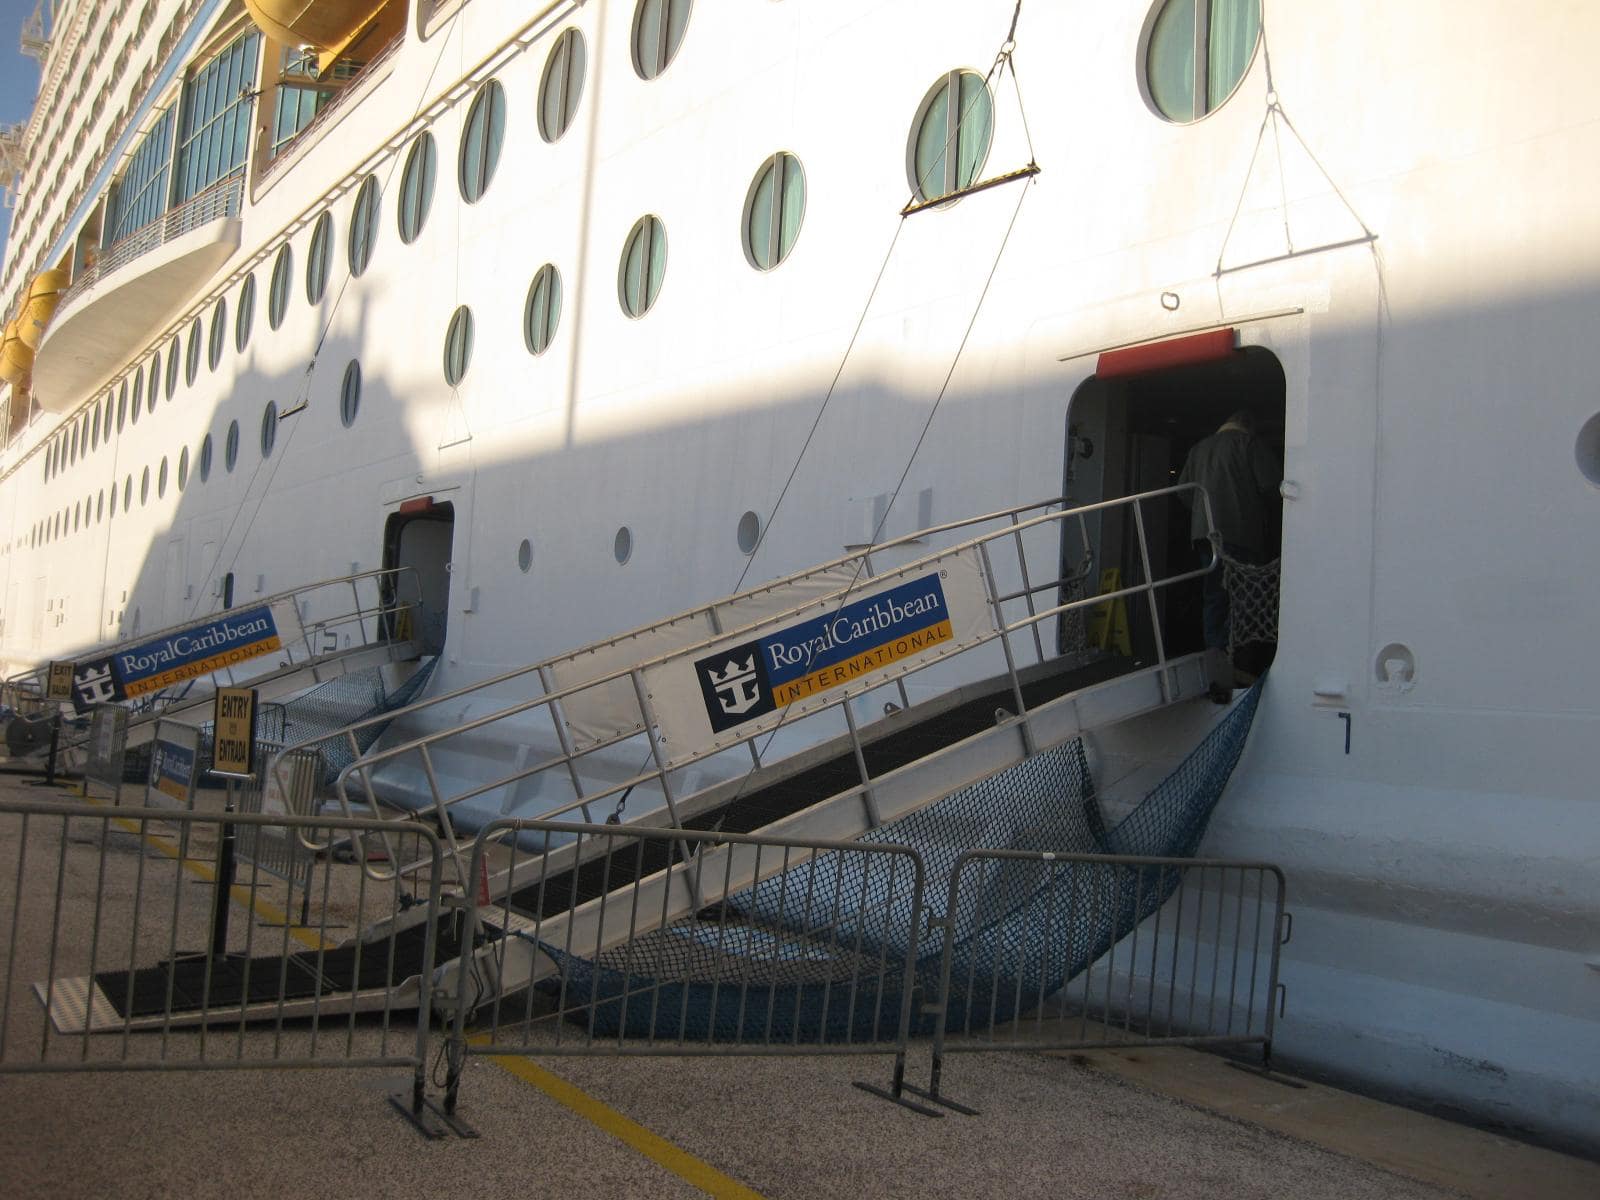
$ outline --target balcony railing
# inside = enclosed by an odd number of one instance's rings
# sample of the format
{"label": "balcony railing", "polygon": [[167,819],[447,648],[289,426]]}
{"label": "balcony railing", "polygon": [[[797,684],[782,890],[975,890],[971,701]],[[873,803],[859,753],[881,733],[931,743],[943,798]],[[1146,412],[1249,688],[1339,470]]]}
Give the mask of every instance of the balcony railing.
{"label": "balcony railing", "polygon": [[354,89],[373,77],[376,69],[392,57],[404,41],[404,36],[396,36],[358,71],[342,82],[338,89],[328,101],[301,129],[271,148],[272,155],[261,169],[261,180],[269,178],[284,164],[287,155],[311,133],[331,121],[336,113],[341,112],[345,101]]}
{"label": "balcony railing", "polygon": [[78,296],[126,265],[172,241],[209,223],[239,215],[242,205],[244,179],[242,173],[208,188],[117,242],[93,264],[82,269],[61,299],[61,307],[66,307]]}

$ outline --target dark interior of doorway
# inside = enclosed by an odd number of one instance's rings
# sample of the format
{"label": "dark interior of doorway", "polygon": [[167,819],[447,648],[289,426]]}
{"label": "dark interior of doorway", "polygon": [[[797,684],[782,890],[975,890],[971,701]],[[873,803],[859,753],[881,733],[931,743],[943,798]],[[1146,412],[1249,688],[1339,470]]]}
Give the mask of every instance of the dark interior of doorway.
{"label": "dark interior of doorway", "polygon": [[[1069,408],[1065,492],[1072,504],[1090,503],[1176,485],[1190,450],[1240,409],[1252,413],[1257,433],[1281,464],[1285,442],[1285,378],[1278,360],[1270,351],[1249,346],[1220,361],[1172,368],[1114,380],[1088,379],[1077,391]],[[1152,572],[1156,579],[1203,563],[1191,541],[1187,509],[1174,503],[1144,506]],[[1197,579],[1160,589],[1157,606],[1164,647],[1169,657],[1202,650],[1201,580]],[[1117,567],[1125,587],[1144,578],[1132,522],[1110,517],[1100,527],[1096,558],[1100,568]],[[1134,658],[1145,663],[1154,659],[1156,646],[1147,607],[1134,602],[1128,612]],[[1270,559],[1281,546],[1281,511],[1274,507],[1275,524],[1268,532]],[[1064,546],[1064,554],[1071,559],[1073,547]]]}
{"label": "dark interior of doorway", "polygon": [[386,570],[409,569],[392,581],[385,593],[386,610],[407,610],[385,618],[385,636],[408,635],[416,641],[423,656],[441,653],[446,640],[454,515],[453,504],[432,502],[391,514],[385,525],[383,562]]}

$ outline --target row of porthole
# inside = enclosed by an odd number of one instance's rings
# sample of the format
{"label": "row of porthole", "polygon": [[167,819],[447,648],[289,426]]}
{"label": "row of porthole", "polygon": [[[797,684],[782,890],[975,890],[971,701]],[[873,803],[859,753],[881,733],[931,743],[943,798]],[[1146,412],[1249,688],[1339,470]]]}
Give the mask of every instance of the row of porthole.
{"label": "row of porthole", "polygon": [[[88,501],[39,522],[35,527],[33,545],[42,544],[83,527],[90,519],[99,520],[104,508],[104,491],[93,518],[87,516],[90,506]],[[352,427],[359,411],[361,392],[361,370],[358,360],[350,360],[342,379],[340,393],[340,418],[344,428]],[[260,428],[260,446],[263,459],[269,458],[276,444],[278,412],[275,402],[269,401],[263,409]],[[240,443],[239,422],[232,420],[224,440],[224,468],[231,474],[237,465]],[[201,442],[198,453],[198,476],[201,483],[209,482],[213,461],[213,437],[208,432]],[[184,446],[179,455],[176,474],[177,491],[181,494],[187,485],[190,469],[190,451]],[[165,497],[169,473],[168,458],[164,456],[159,463],[156,487],[157,500]],[[151,475],[148,465],[143,472],[139,498],[141,504],[148,503]],[[133,476],[129,473],[124,486],[124,509],[132,508]],[[116,513],[116,488],[114,484],[111,489],[111,517]]]}
{"label": "row of porthole", "polygon": [[[914,122],[908,161],[914,192],[923,200],[959,190],[976,181],[993,137],[993,105],[985,79],[958,69],[939,80],[924,98]],[[1159,110],[1174,120],[1202,115],[1227,97],[1243,76],[1260,30],[1256,0],[1248,0],[1206,37],[1227,39],[1232,47],[1223,75],[1197,82],[1187,117],[1164,78],[1195,80],[1179,51],[1191,42],[1199,5],[1209,13],[1210,0],[1167,0],[1155,13],[1145,62],[1146,83]],[[798,158],[780,151],[761,165],[747,195],[743,223],[743,245],[750,263],[760,271],[775,268],[792,251],[805,212],[805,176]],[[485,192],[498,162],[505,125],[504,89],[493,79],[481,85],[469,110],[459,150],[458,177],[463,199],[472,204]],[[629,317],[639,318],[654,305],[664,279],[667,235],[660,219],[650,214],[636,223],[626,239],[618,270],[618,302]],[[580,31],[568,28],[553,43],[540,84],[539,127],[545,140],[553,142],[567,131],[582,93],[587,55]],[[632,42],[635,69],[645,80],[660,75],[680,47],[690,12],[689,0],[639,0]],[[409,244],[419,236],[431,203],[437,158],[431,133],[423,132],[414,141],[404,164],[397,218],[401,240]],[[560,313],[560,277],[548,263],[536,274],[524,312],[525,340],[531,352],[540,353],[550,345]],[[379,195],[375,177],[368,176],[357,191],[347,248],[351,276],[360,277],[370,264],[378,228]],[[332,257],[332,214],[324,211],[314,225],[306,266],[305,293],[310,304],[319,303],[327,287]],[[471,346],[470,312],[462,308],[452,317],[444,353],[446,380],[454,385],[464,373]],[[286,317],[293,270],[293,251],[287,242],[276,257],[269,290],[268,323],[276,331]],[[246,349],[253,321],[256,282],[251,274],[243,283],[235,323],[235,348]],[[227,302],[223,296],[213,309],[207,359],[215,372],[224,349]],[[193,318],[185,366],[186,382],[192,387],[198,375],[203,319]],[[165,381],[169,402],[178,388],[180,338],[175,336],[169,348]],[[148,411],[157,405],[160,351],[151,356]],[[62,465],[61,443],[45,463],[47,482]],[[69,458],[76,462],[81,432],[75,428]],[[90,446],[98,444],[99,413]],[[133,420],[139,412],[136,381]]]}
{"label": "row of porthole", "polygon": [[[753,554],[760,540],[761,526],[759,516],[753,511],[746,511],[740,518],[735,531],[736,543],[741,553],[748,555]],[[624,565],[631,559],[634,548],[634,537],[630,526],[620,526],[615,534],[613,544],[613,555],[618,565]],[[531,570],[533,560],[533,549],[531,541],[525,538],[519,544],[517,555],[518,568],[525,574]]]}

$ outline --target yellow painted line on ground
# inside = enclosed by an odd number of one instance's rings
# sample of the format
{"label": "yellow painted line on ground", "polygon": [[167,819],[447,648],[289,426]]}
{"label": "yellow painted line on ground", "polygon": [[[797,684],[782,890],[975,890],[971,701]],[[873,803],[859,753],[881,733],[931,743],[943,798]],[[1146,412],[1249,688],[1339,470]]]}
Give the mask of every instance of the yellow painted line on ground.
{"label": "yellow painted line on ground", "polygon": [[[759,1194],[600,1101],[569,1082],[523,1057],[493,1056],[489,1060],[515,1077],[534,1086],[556,1101],[700,1190],[721,1200],[763,1200]],[[478,1045],[488,1044],[488,1038],[481,1035],[471,1040]]]}
{"label": "yellow painted line on ground", "polygon": [[[255,912],[262,923],[287,926],[291,936],[310,949],[331,949],[335,943],[327,942],[314,932],[290,922],[287,912],[254,892],[244,885],[235,884],[230,889],[230,896],[235,904]],[[139,822],[113,816],[112,823],[132,834],[138,836],[164,856],[178,861],[181,868],[205,882],[215,881],[215,872],[209,865],[191,858],[179,858],[178,848],[145,831]],[[85,797],[87,802],[98,807],[106,807],[102,801],[94,797]]]}

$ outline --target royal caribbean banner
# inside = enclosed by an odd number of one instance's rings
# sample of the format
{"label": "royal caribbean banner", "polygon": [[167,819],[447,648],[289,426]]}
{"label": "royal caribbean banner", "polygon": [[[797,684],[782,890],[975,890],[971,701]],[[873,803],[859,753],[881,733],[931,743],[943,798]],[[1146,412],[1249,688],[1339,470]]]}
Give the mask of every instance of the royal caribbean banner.
{"label": "royal caribbean banner", "polygon": [[993,636],[995,629],[977,553],[968,549],[872,582],[860,590],[832,596],[732,639],[711,653],[677,657],[646,670],[644,678],[670,765],[775,727],[781,721],[865,692],[928,662]]}
{"label": "royal caribbean banner", "polygon": [[195,728],[164,722],[158,729],[152,750],[146,797],[147,805],[164,806],[169,801],[182,809],[191,807],[198,776],[200,732]]}
{"label": "royal caribbean banner", "polygon": [[246,609],[234,610],[130,648],[117,650],[110,656],[111,678],[97,681],[111,694],[105,698],[132,698],[156,692],[180,682],[210,674],[280,650],[302,637],[299,622],[292,602],[285,601]]}

